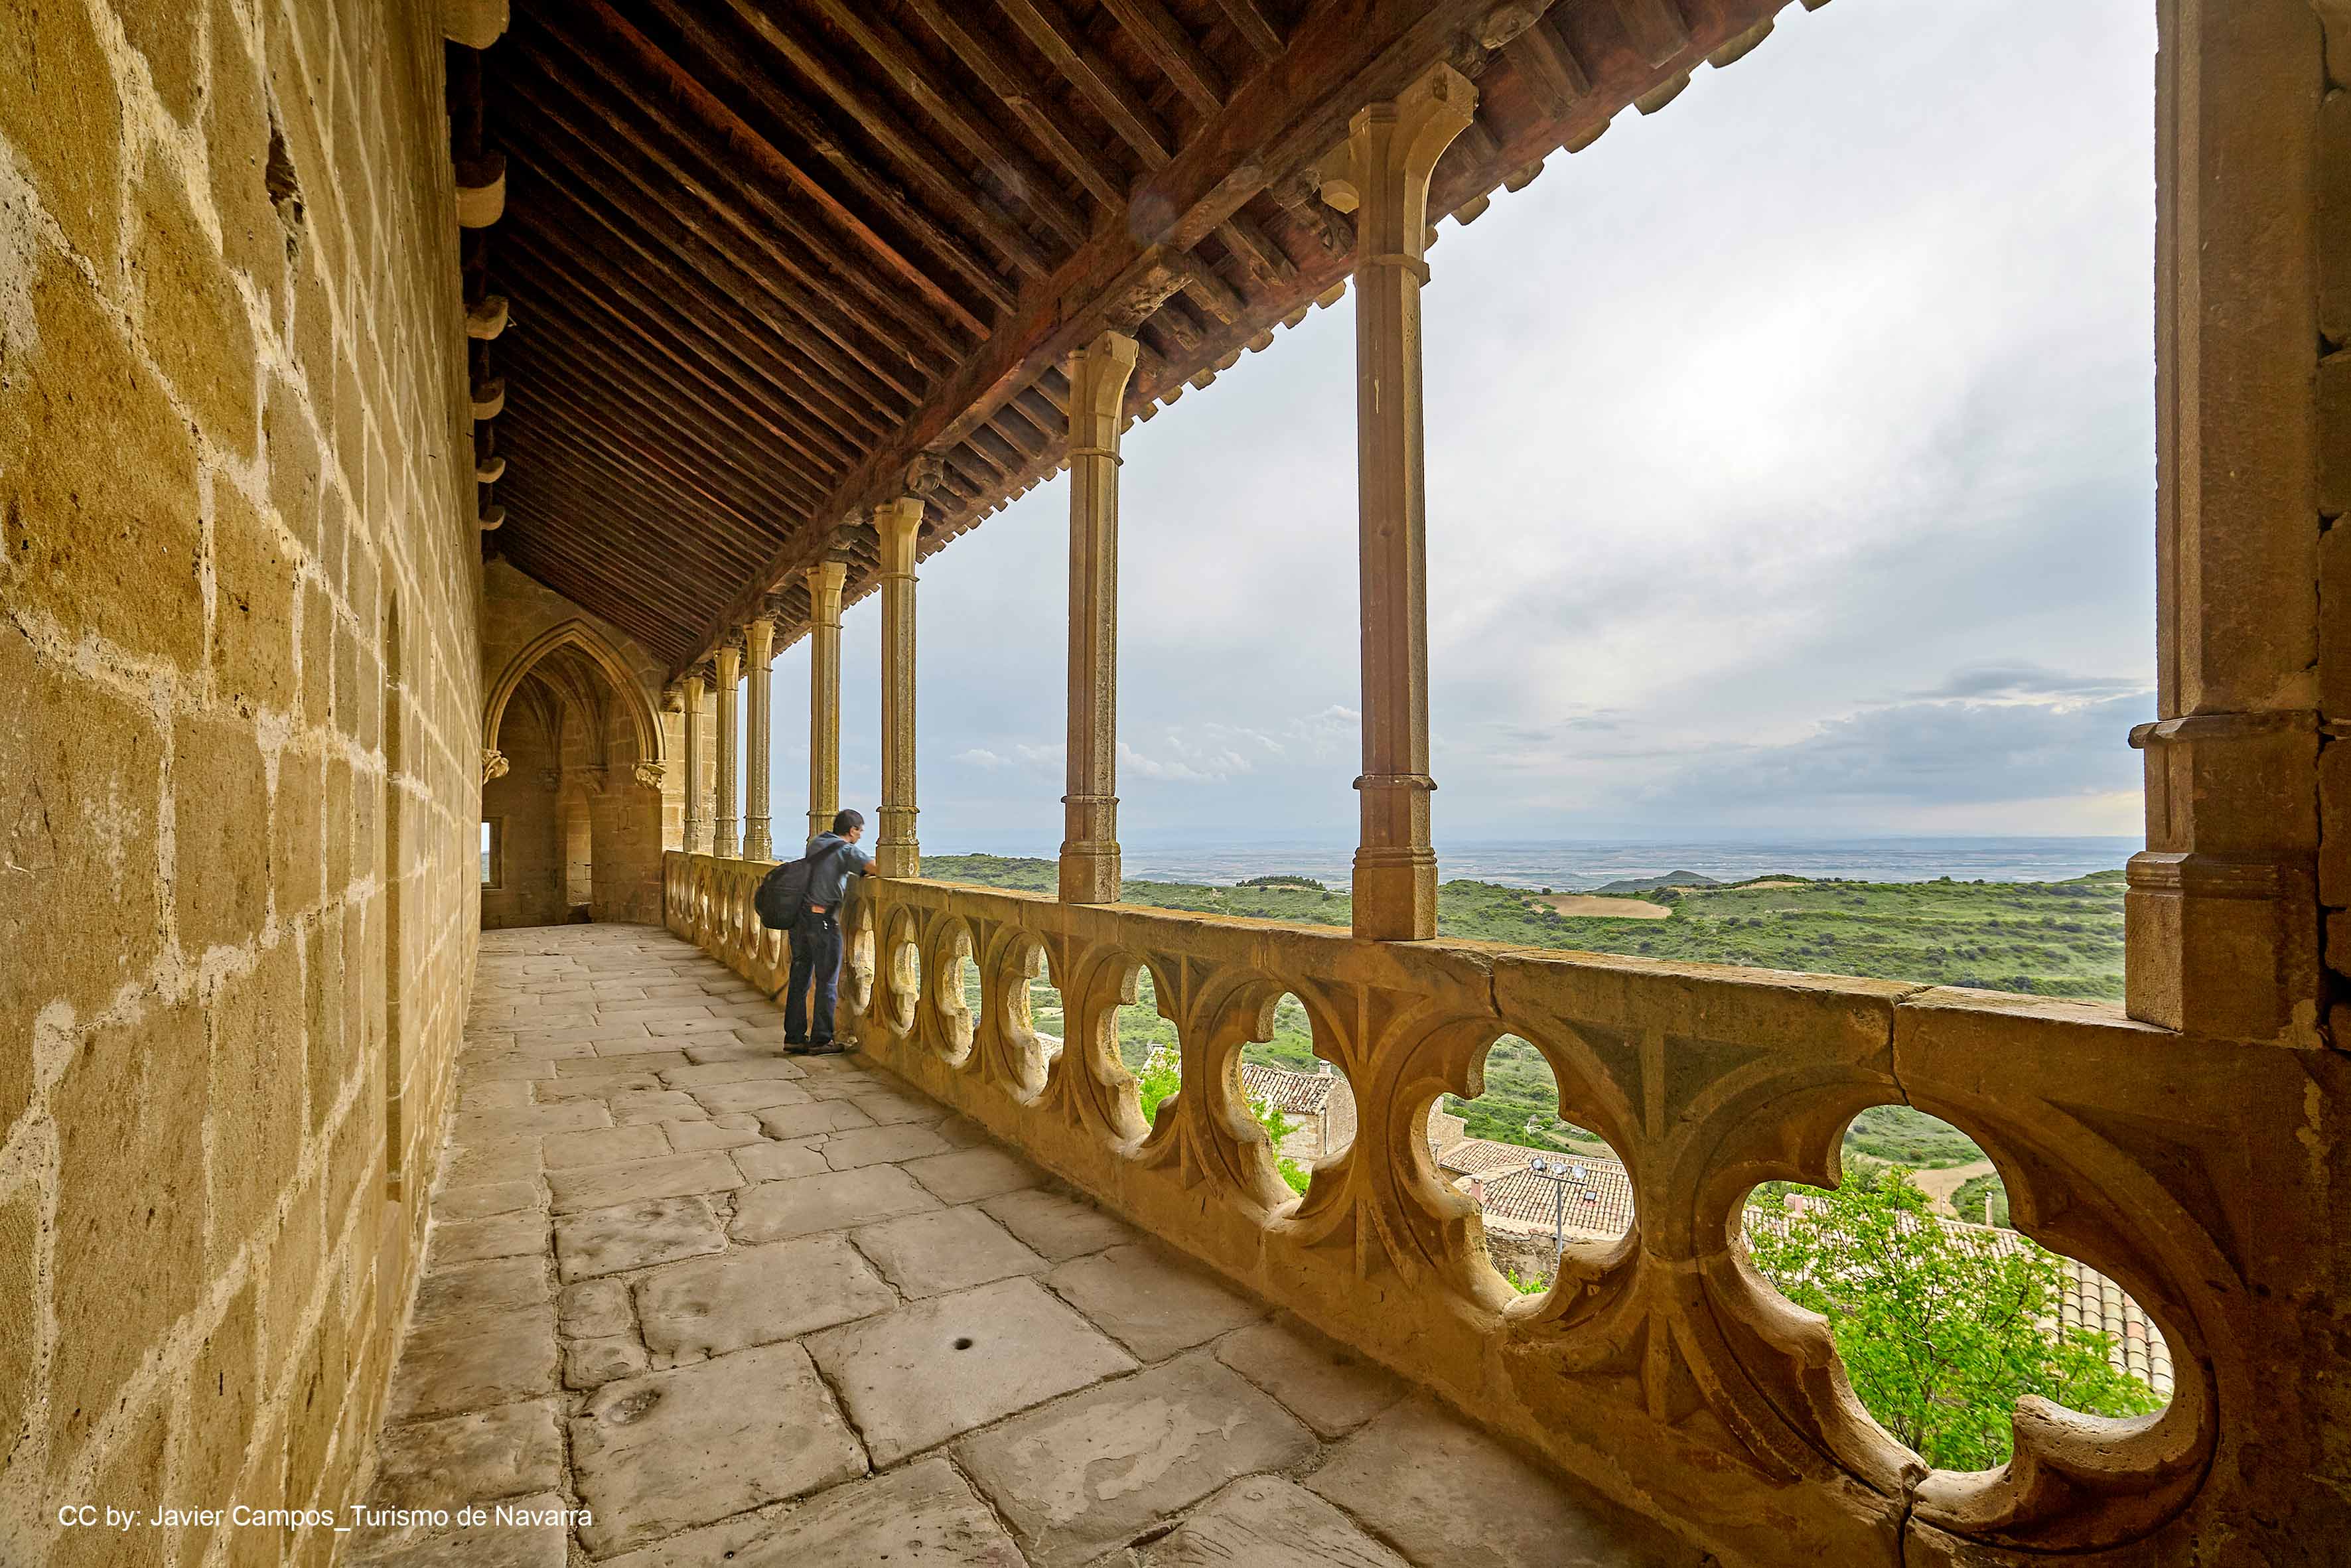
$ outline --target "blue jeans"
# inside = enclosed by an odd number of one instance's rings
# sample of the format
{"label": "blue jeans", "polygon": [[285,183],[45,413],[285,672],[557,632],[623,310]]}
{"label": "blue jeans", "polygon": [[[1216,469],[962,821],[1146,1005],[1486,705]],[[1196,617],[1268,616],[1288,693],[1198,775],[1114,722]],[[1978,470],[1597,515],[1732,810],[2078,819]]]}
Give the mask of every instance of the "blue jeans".
{"label": "blue jeans", "polygon": [[[839,977],[842,956],[842,939],[833,913],[817,914],[804,910],[789,932],[790,961],[785,1012],[785,1030],[788,1040],[829,1043],[832,1037]],[[813,1008],[809,1005],[808,993],[813,980]]]}

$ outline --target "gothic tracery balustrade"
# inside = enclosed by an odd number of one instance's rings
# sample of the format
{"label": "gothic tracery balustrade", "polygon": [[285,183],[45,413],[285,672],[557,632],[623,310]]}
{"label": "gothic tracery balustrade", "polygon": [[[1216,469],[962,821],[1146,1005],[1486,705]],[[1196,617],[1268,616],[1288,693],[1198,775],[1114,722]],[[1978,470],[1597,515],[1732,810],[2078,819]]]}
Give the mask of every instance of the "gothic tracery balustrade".
{"label": "gothic tracery balustrade", "polygon": [[[872,877],[851,918],[845,1023],[869,1054],[1119,1213],[1584,1476],[1722,1534],[1799,1529],[1834,1561],[1860,1562],[1901,1522],[1981,1547],[2039,1551],[2127,1547],[2187,1506],[2208,1473],[2223,1407],[2241,1408],[2256,1381],[2251,1283],[2259,1271],[2248,1193],[2290,1189],[2294,1153],[2248,1101],[2303,1092],[2294,1051],[2219,1046],[2126,1020],[2112,1008],[1876,981],[1700,967],[1456,942],[1363,944],[1346,932]],[[2170,1405],[2156,1416],[2113,1421],[2026,1400],[2011,1465],[1984,1474],[1928,1473],[1853,1397],[1823,1321],[1788,1303],[1755,1270],[1737,1233],[1749,1192],[1766,1179],[1834,1186],[1842,1129],[1862,1108],[1907,1102],[1963,1127],[1998,1163],[2019,1229],[2119,1281],[2162,1330],[2179,1373]],[[1536,1043],[1558,1078],[1562,1116],[1602,1134],[1622,1157],[1635,1190],[1635,1225],[1614,1241],[1571,1240],[1554,1289],[1521,1299],[1487,1268],[1480,1216],[1435,1166],[1426,1131],[1438,1095],[1477,1096],[1485,1051],[1506,1032]],[[1238,1083],[1240,1052],[1286,992],[1305,1004],[1316,1049],[1353,1083],[1361,1126],[1353,1145],[1318,1164],[1302,1197],[1287,1187]],[[671,854],[670,926],[771,991],[784,983],[789,954],[750,908],[761,864]],[[1115,1018],[1144,970],[1180,1040],[1181,1087],[1145,1125],[1116,1048]],[[1063,998],[1067,1049],[1050,1056],[1027,1024],[1026,988],[1040,965]],[[966,1007],[956,959],[977,967],[981,1005]]]}

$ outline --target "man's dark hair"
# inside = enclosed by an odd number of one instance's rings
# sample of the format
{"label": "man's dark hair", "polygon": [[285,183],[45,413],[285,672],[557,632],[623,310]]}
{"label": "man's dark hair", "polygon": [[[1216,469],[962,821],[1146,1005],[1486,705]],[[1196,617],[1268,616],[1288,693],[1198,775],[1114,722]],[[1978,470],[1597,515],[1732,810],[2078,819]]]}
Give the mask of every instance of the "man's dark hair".
{"label": "man's dark hair", "polygon": [[852,809],[843,809],[836,813],[832,821],[831,832],[843,836],[863,825],[864,820],[862,813]]}

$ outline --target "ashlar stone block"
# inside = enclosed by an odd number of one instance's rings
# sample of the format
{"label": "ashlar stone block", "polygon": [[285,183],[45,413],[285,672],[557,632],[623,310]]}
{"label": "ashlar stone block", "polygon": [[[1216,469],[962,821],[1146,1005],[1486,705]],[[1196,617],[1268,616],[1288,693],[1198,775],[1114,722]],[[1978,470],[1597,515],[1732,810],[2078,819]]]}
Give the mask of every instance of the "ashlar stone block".
{"label": "ashlar stone block", "polygon": [[986,1199],[977,1206],[1003,1224],[1026,1245],[1045,1257],[1058,1261],[1141,1241],[1141,1233],[1119,1219],[1082,1202],[1033,1187]]}
{"label": "ashlar stone block", "polygon": [[895,1166],[878,1166],[765,1183],[740,1196],[730,1232],[737,1242],[754,1243],[786,1239],[820,1231],[865,1224],[940,1207],[937,1200]]}
{"label": "ashlar stone block", "polygon": [[641,1201],[570,1215],[555,1221],[555,1243],[560,1277],[567,1281],[651,1266],[720,1250],[726,1244],[721,1224],[707,1197],[686,1197]]}
{"label": "ashlar stone block", "polygon": [[517,1402],[463,1415],[388,1427],[379,1441],[380,1461],[371,1503],[393,1508],[455,1508],[463,1500],[486,1500],[559,1489],[562,1483],[563,1452],[559,1400],[547,1398]]}

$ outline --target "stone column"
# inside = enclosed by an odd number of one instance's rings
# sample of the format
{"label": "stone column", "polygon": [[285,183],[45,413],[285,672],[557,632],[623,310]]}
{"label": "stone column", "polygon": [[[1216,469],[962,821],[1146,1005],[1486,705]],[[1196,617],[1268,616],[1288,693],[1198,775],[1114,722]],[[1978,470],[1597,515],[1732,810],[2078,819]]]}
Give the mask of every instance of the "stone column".
{"label": "stone column", "polygon": [[919,875],[919,846],[916,834],[915,660],[915,555],[925,503],[920,495],[910,495],[876,508],[873,520],[881,549],[882,645],[882,795],[874,870],[883,876],[912,878]]}
{"label": "stone column", "polygon": [[774,623],[763,615],[745,623],[744,632],[747,694],[746,779],[747,808],[743,858],[757,861],[774,860],[770,829],[771,693],[770,666],[773,654]]}
{"label": "stone column", "polygon": [[[2130,862],[2126,899],[2126,1010],[2142,1021],[2223,1037],[2316,1040],[2321,1000],[2318,904],[2322,643],[2319,601],[2324,510],[2344,511],[2346,497],[2330,497],[2319,452],[2329,373],[2321,367],[2323,259],[2342,270],[2351,256],[2325,255],[2319,222],[2324,69],[2321,26],[2308,0],[2179,0],[2164,5],[2158,71],[2158,720],[2131,734],[2145,754],[2147,849]],[[2351,903],[2351,846],[2328,845],[2343,902]],[[2332,323],[2339,343],[2351,323]]]}
{"label": "stone column", "polygon": [[720,858],[738,858],[740,851],[737,813],[737,711],[741,654],[741,649],[730,643],[717,650],[715,658],[717,674],[714,854]]}
{"label": "stone column", "polygon": [[846,572],[845,563],[830,561],[807,568],[806,579],[810,601],[810,654],[809,838],[829,830],[840,808],[840,648],[841,601]]}
{"label": "stone column", "polygon": [[685,675],[681,683],[684,713],[684,848],[690,854],[706,852],[705,800],[702,786],[705,770],[705,681],[698,669]]}
{"label": "stone column", "polygon": [[1065,838],[1060,851],[1059,894],[1062,903],[1114,904],[1120,895],[1122,867],[1116,818],[1117,564],[1119,450],[1124,390],[1137,361],[1137,343],[1129,336],[1106,331],[1070,358],[1069,454],[1071,475]]}
{"label": "stone column", "polygon": [[1324,179],[1324,198],[1356,212],[1357,252],[1354,271],[1358,409],[1359,563],[1364,772],[1360,779],[1360,841],[1353,866],[1353,931],[1358,937],[1384,940],[1426,939],[1436,935],[1436,859],[1431,844],[1427,682],[1421,289],[1426,279],[1427,191],[1437,157],[1471,121],[1476,90],[1458,71],[1439,65],[1395,100],[1366,106],[1352,120],[1343,174]]}

